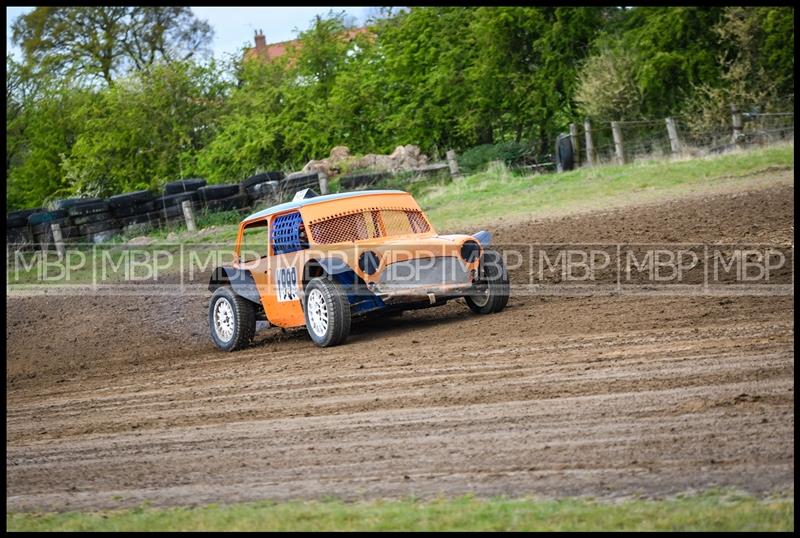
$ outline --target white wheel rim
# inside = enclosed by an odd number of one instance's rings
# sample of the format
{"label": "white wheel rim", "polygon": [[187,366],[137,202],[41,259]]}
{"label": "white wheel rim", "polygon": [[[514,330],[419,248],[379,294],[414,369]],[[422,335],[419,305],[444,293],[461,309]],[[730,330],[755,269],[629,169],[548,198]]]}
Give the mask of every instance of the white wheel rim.
{"label": "white wheel rim", "polygon": [[490,292],[488,283],[487,283],[484,291],[478,294],[475,294],[471,296],[473,302],[476,306],[481,307],[485,306],[488,302],[490,297]]}
{"label": "white wheel rim", "polygon": [[321,291],[317,289],[313,289],[308,295],[307,304],[307,312],[310,328],[318,337],[324,337],[328,328],[328,315],[327,306]]}
{"label": "white wheel rim", "polygon": [[217,335],[222,341],[226,342],[230,341],[233,336],[234,330],[234,318],[232,306],[228,300],[224,298],[220,298],[215,305],[214,312],[215,331]]}

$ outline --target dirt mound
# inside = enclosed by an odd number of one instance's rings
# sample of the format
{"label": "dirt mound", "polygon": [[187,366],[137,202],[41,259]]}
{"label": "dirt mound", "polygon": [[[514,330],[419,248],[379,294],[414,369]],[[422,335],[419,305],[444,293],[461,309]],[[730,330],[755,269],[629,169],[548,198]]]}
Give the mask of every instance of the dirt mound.
{"label": "dirt mound", "polygon": [[[793,296],[512,297],[506,312],[477,318],[461,303],[356,325],[347,346],[317,349],[303,331],[262,330],[251,348],[231,355],[216,351],[206,332],[206,297],[142,296],[39,296],[7,300],[7,510],[133,506],[144,500],[163,505],[265,499],[459,495],[661,495],[713,486],[736,486],[755,493],[793,489]],[[793,241],[792,186],[542,221],[518,222],[494,230],[497,242]]]}

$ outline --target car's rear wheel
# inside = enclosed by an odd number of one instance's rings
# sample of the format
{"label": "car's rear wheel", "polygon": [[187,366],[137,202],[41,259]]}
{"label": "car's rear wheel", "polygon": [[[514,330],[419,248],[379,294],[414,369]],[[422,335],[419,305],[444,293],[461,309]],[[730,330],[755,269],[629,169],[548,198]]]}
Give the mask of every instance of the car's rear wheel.
{"label": "car's rear wheel", "polygon": [[253,303],[236,294],[228,285],[216,289],[209,304],[209,326],[212,339],[217,346],[224,351],[233,351],[247,346],[251,341],[255,333],[255,309]]}
{"label": "car's rear wheel", "polygon": [[350,332],[351,320],[350,305],[344,290],[334,281],[327,277],[312,278],[305,289],[304,300],[304,311],[307,330],[312,340],[320,347],[327,347],[336,345],[345,341]]}
{"label": "car's rear wheel", "polygon": [[498,312],[504,309],[508,302],[509,296],[509,281],[507,272],[500,254],[496,251],[486,250],[481,258],[480,267],[481,279],[474,283],[473,292],[465,297],[466,303],[472,311],[478,314],[486,314]]}

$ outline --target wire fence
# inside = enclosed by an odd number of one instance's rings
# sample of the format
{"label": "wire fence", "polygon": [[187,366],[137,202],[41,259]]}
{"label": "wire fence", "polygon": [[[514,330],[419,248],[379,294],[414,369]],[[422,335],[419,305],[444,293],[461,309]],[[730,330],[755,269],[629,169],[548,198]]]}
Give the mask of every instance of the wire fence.
{"label": "wire fence", "polygon": [[[597,165],[633,162],[644,159],[653,159],[683,155],[699,156],[727,151],[736,148],[792,141],[794,137],[794,110],[774,112],[743,112],[729,124],[698,130],[694,128],[690,118],[678,116],[672,118],[595,123],[572,124],[571,139],[575,166]],[[671,134],[669,126],[671,122],[673,129]]]}

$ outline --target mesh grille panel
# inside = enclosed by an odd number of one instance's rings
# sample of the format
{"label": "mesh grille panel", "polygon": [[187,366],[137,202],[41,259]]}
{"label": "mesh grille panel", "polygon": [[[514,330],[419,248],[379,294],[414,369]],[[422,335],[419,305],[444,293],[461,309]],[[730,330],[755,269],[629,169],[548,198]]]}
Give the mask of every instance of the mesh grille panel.
{"label": "mesh grille panel", "polygon": [[276,255],[294,252],[301,249],[299,233],[299,227],[302,222],[302,218],[299,212],[295,212],[279,216],[274,219],[272,230],[272,237],[273,249]]}
{"label": "mesh grille panel", "polygon": [[420,211],[411,209],[391,209],[369,208],[352,213],[338,215],[310,222],[311,233],[315,242],[322,244],[357,241],[367,239],[429,232],[430,227],[426,219]]}

